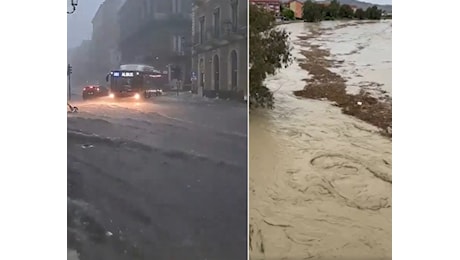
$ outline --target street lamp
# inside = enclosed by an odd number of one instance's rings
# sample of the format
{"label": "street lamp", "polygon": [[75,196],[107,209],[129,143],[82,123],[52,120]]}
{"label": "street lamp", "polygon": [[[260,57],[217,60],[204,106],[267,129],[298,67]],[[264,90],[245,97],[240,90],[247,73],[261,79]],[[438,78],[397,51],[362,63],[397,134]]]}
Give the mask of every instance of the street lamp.
{"label": "street lamp", "polygon": [[68,10],[67,13],[67,14],[71,14],[75,12],[76,8],[76,7],[78,4],[78,0],[71,0],[71,5],[73,9],[71,9],[73,10],[69,12]]}

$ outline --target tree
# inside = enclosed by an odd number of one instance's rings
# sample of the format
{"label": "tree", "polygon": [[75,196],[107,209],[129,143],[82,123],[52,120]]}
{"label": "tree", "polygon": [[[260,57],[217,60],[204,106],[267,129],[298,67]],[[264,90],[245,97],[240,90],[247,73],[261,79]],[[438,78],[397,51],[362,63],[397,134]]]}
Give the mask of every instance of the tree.
{"label": "tree", "polygon": [[346,5],[341,5],[339,11],[339,16],[340,18],[351,19],[353,18],[354,12],[351,6],[344,4]]}
{"label": "tree", "polygon": [[365,12],[365,16],[367,19],[374,20],[380,20],[382,16],[382,10],[378,9],[378,7],[374,5],[375,6],[369,7],[367,8]]}
{"label": "tree", "polygon": [[362,20],[366,19],[366,14],[363,9],[359,8],[355,11],[354,17],[355,16],[356,19]]}
{"label": "tree", "polygon": [[283,17],[284,17],[290,20],[294,20],[295,19],[295,15],[294,11],[288,8],[283,8],[282,13]]}
{"label": "tree", "polygon": [[373,7],[372,5],[373,17],[376,20],[380,20],[382,17],[382,10],[380,9],[378,9],[378,7],[374,5]]}
{"label": "tree", "polygon": [[307,22],[317,22],[323,20],[323,15],[321,5],[318,4],[313,2],[312,0],[308,0],[304,3],[303,8],[303,19]]}
{"label": "tree", "polygon": [[327,12],[327,8],[329,8],[325,5],[321,4],[316,4],[320,14],[319,16],[321,21],[325,20],[325,19]]}
{"label": "tree", "polygon": [[339,18],[340,3],[336,0],[332,0],[328,6],[327,6],[326,10],[326,14],[325,16],[326,20],[334,20],[338,18]]}
{"label": "tree", "polygon": [[272,108],[274,103],[273,93],[264,85],[264,81],[268,75],[274,75],[277,70],[287,66],[292,62],[291,49],[288,42],[289,34],[283,29],[277,28],[275,18],[273,14],[255,5],[250,5],[249,14],[249,43],[251,47],[249,50],[249,81],[250,95],[249,99],[251,108],[256,107],[263,107]]}

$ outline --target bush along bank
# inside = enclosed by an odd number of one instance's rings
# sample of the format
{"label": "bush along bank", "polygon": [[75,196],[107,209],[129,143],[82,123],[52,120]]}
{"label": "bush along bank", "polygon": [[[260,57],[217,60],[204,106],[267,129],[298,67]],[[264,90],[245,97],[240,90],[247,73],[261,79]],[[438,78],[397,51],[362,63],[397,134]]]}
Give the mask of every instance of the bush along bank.
{"label": "bush along bank", "polygon": [[364,10],[360,8],[354,9],[349,5],[341,5],[339,1],[335,0],[332,1],[328,4],[314,2],[311,0],[307,0],[303,6],[303,18],[305,22],[318,22],[326,20],[349,20],[353,19],[358,20],[379,20],[388,16],[385,13],[375,5]]}

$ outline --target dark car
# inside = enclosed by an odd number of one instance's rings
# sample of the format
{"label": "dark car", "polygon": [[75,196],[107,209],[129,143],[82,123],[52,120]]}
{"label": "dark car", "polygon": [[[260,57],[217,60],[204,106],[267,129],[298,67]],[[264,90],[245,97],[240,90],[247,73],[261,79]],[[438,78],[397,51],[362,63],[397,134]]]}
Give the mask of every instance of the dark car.
{"label": "dark car", "polygon": [[87,100],[88,99],[102,97],[107,96],[109,95],[109,91],[106,87],[98,85],[92,85],[84,87],[82,94],[83,100]]}

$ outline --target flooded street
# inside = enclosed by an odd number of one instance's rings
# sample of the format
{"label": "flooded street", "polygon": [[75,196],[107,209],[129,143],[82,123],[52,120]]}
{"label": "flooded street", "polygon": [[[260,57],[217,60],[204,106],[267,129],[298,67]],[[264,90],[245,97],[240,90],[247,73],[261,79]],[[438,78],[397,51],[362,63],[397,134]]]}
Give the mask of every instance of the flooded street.
{"label": "flooded street", "polygon": [[[275,93],[275,108],[271,111],[252,111],[250,118],[250,239],[251,259],[329,259],[338,257],[344,259],[391,259],[392,153],[391,139],[380,134],[378,128],[356,118],[342,113],[341,109],[326,101],[298,98],[292,92],[304,88],[308,73],[296,62],[267,81],[268,87]],[[325,22],[318,24],[297,23],[282,26],[290,31],[294,57],[299,61],[306,58],[300,53],[306,48],[299,36],[306,36],[313,27],[320,27],[322,34],[308,41],[330,51],[332,59],[339,61],[339,65],[329,69],[346,79],[347,92],[353,93],[363,89],[377,95],[391,96],[391,21],[371,23],[354,22]]]}
{"label": "flooded street", "polygon": [[247,249],[247,107],[244,103],[195,97],[190,94],[184,93],[178,96],[165,95],[141,102],[125,100],[96,99],[89,101],[72,101],[79,108],[79,112],[68,114],[67,125],[67,237],[69,259],[89,260],[162,259],[246,259]]}

